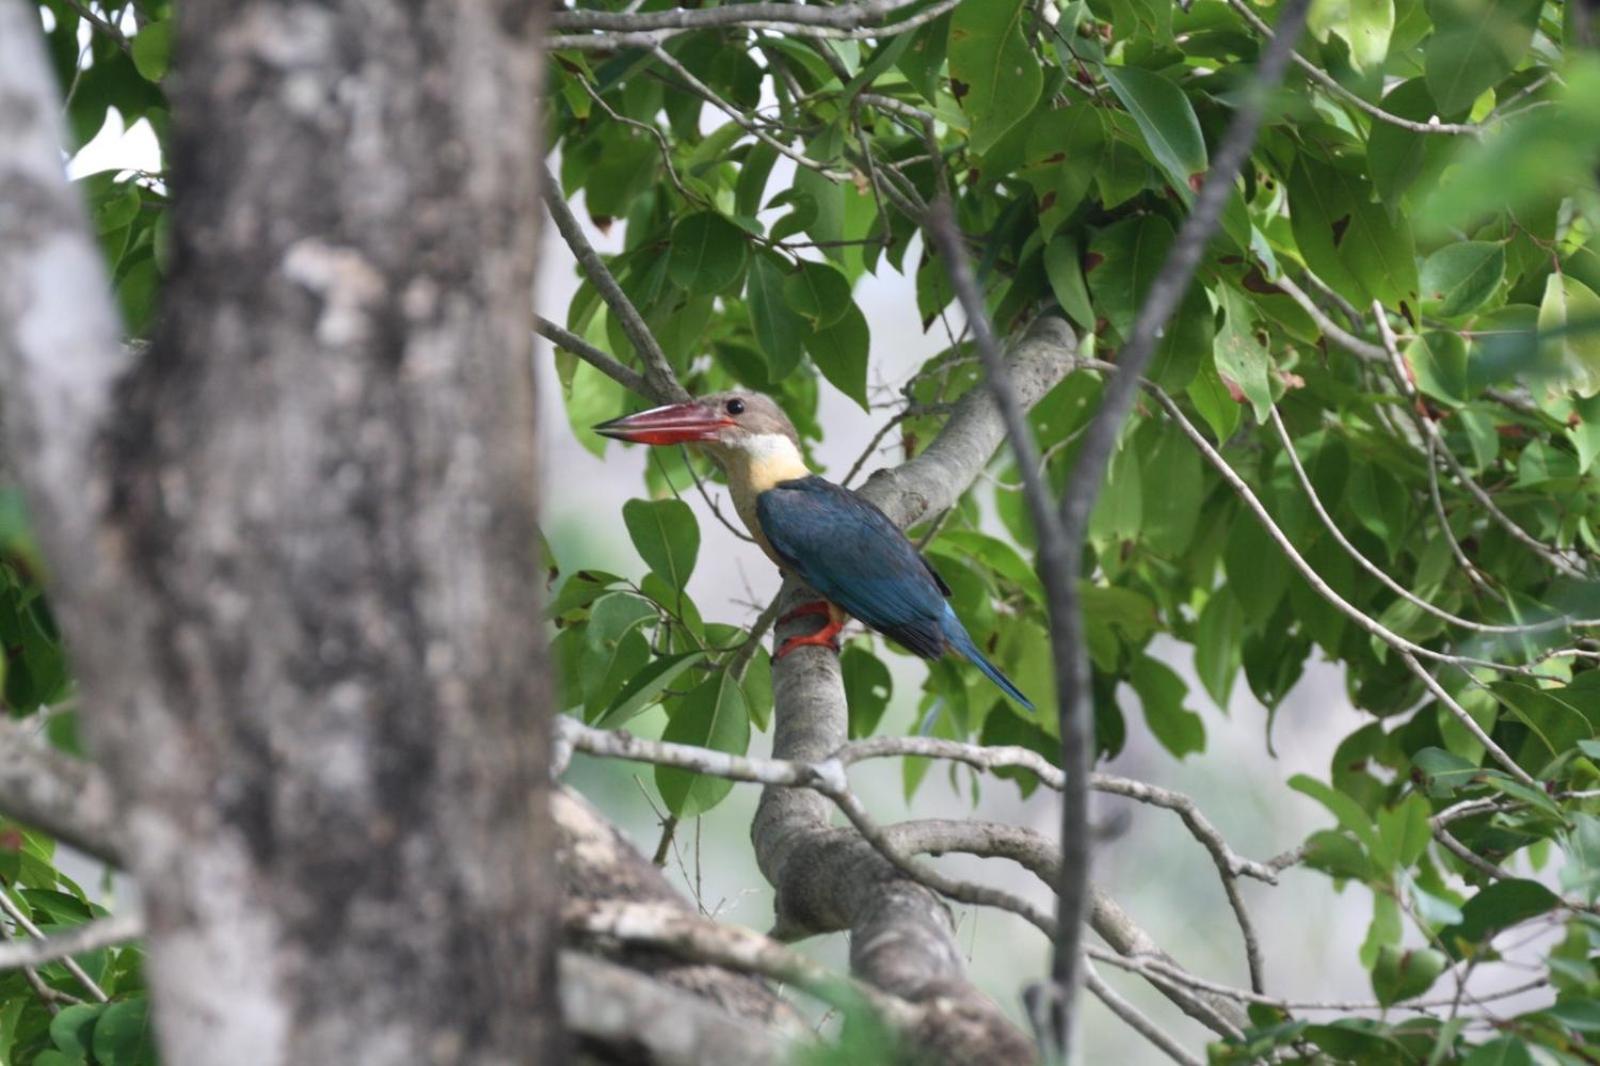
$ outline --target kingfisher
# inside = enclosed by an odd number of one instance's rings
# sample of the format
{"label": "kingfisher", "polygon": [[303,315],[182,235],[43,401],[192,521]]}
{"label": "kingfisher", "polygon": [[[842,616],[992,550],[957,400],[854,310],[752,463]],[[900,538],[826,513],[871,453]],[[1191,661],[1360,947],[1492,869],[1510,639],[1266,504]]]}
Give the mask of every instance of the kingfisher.
{"label": "kingfisher", "polygon": [[695,444],[704,447],[725,471],[736,511],[758,545],[781,570],[799,577],[824,598],[792,610],[782,621],[808,615],[822,616],[825,622],[814,633],[789,638],[775,654],[779,659],[804,646],[820,646],[839,651],[838,634],[851,616],[926,659],[938,659],[950,652],[969,660],[1011,698],[1031,711],[1034,705],[981,652],[948,602],[950,587],[891,519],[861,495],[812,473],[803,459],[797,432],[779,405],[765,394],[731,390],[687,402],[658,407],[594,426],[595,433],[622,441],[656,446]]}

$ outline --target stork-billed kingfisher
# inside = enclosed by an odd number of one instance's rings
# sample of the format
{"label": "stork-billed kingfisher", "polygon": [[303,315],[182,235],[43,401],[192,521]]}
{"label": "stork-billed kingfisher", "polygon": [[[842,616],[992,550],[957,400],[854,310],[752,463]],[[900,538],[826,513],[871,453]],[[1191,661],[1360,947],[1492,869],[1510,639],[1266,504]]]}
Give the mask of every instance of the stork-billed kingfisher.
{"label": "stork-billed kingfisher", "polygon": [[859,494],[814,475],[805,464],[793,424],[774,401],[760,394],[737,391],[714,394],[694,401],[660,407],[597,425],[594,432],[619,440],[650,445],[702,444],[726,472],[736,510],[760,547],[783,570],[794,573],[827,600],[798,607],[783,620],[806,614],[826,615],[826,623],[815,633],[788,639],[776,654],[779,659],[801,646],[816,645],[838,650],[837,637],[847,617],[854,617],[924,658],[936,659],[951,651],[972,662],[1010,697],[1031,710],[1033,704],[981,653],[948,602],[949,587],[892,520]]}

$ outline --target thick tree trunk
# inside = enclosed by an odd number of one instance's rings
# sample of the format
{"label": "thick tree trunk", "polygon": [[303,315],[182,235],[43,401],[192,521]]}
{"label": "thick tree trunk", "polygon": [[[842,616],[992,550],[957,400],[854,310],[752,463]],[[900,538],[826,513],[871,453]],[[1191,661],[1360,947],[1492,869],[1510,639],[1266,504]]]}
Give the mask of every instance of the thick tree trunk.
{"label": "thick tree trunk", "polygon": [[[181,5],[172,101],[175,262],[157,343],[109,390],[118,362],[93,283],[70,289],[72,308],[23,276],[0,313],[10,440],[54,571],[54,597],[69,634],[95,749],[119,795],[128,856],[148,906],[150,978],[166,1064],[525,1063],[555,1059],[562,1045],[555,988],[555,876],[547,806],[545,661],[541,641],[529,307],[536,235],[538,5],[490,0],[320,3],[190,0]],[[51,263],[53,248],[82,249],[16,209],[0,227],[0,264]],[[70,200],[22,167],[34,196],[78,219]]]}

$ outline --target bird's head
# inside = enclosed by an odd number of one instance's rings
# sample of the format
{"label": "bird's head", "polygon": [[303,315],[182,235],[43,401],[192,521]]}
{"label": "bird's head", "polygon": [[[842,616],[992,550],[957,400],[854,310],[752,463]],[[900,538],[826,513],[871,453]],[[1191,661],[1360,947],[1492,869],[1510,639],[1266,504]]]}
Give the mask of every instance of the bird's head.
{"label": "bird's head", "polygon": [[702,444],[727,466],[727,460],[756,460],[779,452],[799,455],[799,437],[790,420],[773,400],[759,393],[737,390],[713,394],[684,403],[661,406],[594,426],[595,433],[615,439],[649,445]]}

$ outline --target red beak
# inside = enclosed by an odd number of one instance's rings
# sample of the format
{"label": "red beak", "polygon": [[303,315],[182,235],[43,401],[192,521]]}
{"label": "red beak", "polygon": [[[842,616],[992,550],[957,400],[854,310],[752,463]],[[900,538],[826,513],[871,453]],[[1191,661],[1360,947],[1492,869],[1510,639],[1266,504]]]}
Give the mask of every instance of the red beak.
{"label": "red beak", "polygon": [[721,430],[736,423],[695,402],[659,407],[599,424],[592,428],[600,435],[628,442],[652,445],[667,445],[715,441]]}

